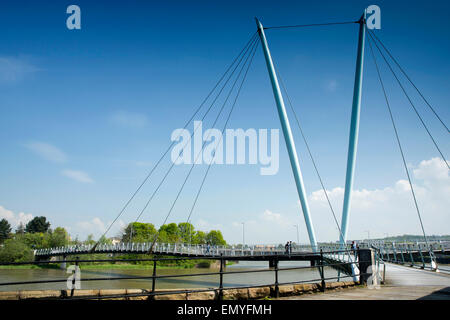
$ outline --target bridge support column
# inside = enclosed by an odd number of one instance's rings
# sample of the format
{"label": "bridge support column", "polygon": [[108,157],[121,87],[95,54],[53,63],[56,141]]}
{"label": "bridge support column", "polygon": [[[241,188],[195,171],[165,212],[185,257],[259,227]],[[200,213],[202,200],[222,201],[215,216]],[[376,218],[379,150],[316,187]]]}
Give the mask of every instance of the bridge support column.
{"label": "bridge support column", "polygon": [[277,76],[270,52],[268,46],[267,40],[265,36],[264,29],[260,21],[256,18],[256,22],[258,29],[258,31],[262,46],[266,63],[270,78],[277,109],[281,124],[282,130],[286,145],[299,197],[309,237],[310,243],[314,252],[317,252],[317,243],[311,217],[302,175],[298,159],[298,157],[292,133],[283,98],[279,85]]}
{"label": "bridge support column", "polygon": [[375,253],[373,249],[359,249],[358,252],[359,269],[360,277],[360,284],[366,284],[374,285],[378,284],[377,272],[376,268]]}
{"label": "bridge support column", "polygon": [[360,19],[359,35],[354,87],[352,109],[350,129],[346,176],[345,187],[341,225],[340,241],[343,249],[346,243],[348,224],[348,218],[350,211],[350,206],[352,189],[354,177],[354,173],[358,140],[360,115],[363,73],[364,53],[366,18],[366,11]]}

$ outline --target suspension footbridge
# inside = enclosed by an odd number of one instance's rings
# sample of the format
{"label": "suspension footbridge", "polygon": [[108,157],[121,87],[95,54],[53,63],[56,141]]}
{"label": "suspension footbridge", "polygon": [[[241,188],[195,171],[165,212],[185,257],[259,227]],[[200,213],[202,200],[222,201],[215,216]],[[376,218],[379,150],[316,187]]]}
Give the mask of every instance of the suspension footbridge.
{"label": "suspension footbridge", "polygon": [[[256,19],[257,29],[186,123],[184,129],[198,116],[203,112],[202,121],[218,105],[217,114],[211,127],[217,126],[222,115],[225,119],[221,133],[226,129],[250,69],[258,47],[261,46],[275,101],[276,108],[288,154],[296,189],[309,238],[309,244],[304,246],[295,246],[287,253],[284,248],[266,245],[233,247],[234,246],[220,246],[194,245],[190,243],[160,243],[158,232],[150,242],[125,242],[114,245],[103,244],[98,242],[93,245],[81,245],[35,250],[36,263],[50,263],[53,257],[62,257],[63,262],[67,257],[101,253],[114,255],[125,254],[149,254],[160,257],[165,256],[185,258],[204,258],[230,260],[268,261],[270,267],[277,267],[279,261],[295,260],[311,262],[311,267],[317,267],[324,282],[323,268],[325,264],[336,268],[356,280],[365,280],[378,272],[367,268],[372,265],[379,265],[382,261],[438,270],[437,257],[449,255],[450,243],[431,241],[427,235],[423,222],[423,214],[411,179],[404,147],[392,111],[392,107],[380,69],[380,62],[384,62],[400,87],[413,111],[437,152],[448,167],[449,165],[436,139],[431,132],[399,77],[399,73],[405,76],[407,81],[419,94],[431,112],[439,121],[448,134],[447,127],[435,108],[428,101],[375,31],[367,26],[367,14],[366,10],[358,20],[343,22],[336,22],[300,25],[264,27],[260,20]],[[342,216],[339,223],[336,213],[330,201],[324,181],[321,175],[288,93],[276,67],[270,50],[266,32],[276,29],[297,28],[330,27],[352,24],[358,27],[356,63],[348,148],[345,186]],[[411,199],[415,210],[414,214],[423,235],[423,241],[419,243],[387,243],[382,242],[360,243],[359,249],[349,248],[347,243],[353,185],[357,152],[366,42],[368,42],[370,51],[387,109],[400,156],[411,192]],[[297,151],[285,102],[285,98],[299,128],[304,142],[325,196],[333,220],[339,232],[339,241],[332,244],[325,244],[317,239]],[[107,234],[126,210],[146,183],[155,182],[156,186],[144,206],[138,213],[135,222],[139,221],[147,211],[176,162],[172,162],[160,180],[153,179],[153,175],[176,142],[172,142],[164,152],[106,229],[103,235]],[[177,193],[164,217],[163,225],[168,221],[194,169],[199,153],[181,183]],[[204,184],[213,165],[212,159],[207,167],[191,207],[187,209],[187,222],[191,221],[197,203],[204,188]],[[217,103],[223,95],[224,103]],[[223,114],[227,106],[229,113]],[[201,153],[205,146],[203,142]]]}

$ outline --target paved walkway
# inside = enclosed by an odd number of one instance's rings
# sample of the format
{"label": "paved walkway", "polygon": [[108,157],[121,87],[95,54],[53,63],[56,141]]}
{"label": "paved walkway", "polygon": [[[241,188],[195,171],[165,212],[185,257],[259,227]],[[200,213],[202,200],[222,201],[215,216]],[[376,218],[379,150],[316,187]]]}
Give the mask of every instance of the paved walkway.
{"label": "paved walkway", "polygon": [[330,291],[323,293],[302,295],[300,296],[281,298],[291,300],[412,300],[421,299],[444,300],[450,300],[450,275],[417,269],[386,263],[386,284],[381,286],[379,289],[374,288],[372,289],[359,287]]}

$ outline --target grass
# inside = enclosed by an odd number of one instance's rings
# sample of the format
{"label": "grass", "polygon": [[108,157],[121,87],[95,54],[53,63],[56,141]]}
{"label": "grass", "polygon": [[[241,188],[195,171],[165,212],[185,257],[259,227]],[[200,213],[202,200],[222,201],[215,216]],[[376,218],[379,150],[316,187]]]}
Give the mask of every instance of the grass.
{"label": "grass", "polygon": [[[84,264],[86,265],[80,264],[81,269],[86,270],[98,270],[107,269],[130,270],[149,270],[153,269],[153,264],[140,264],[120,263],[110,264],[112,263],[102,264]],[[5,270],[36,269],[60,269],[60,263],[54,263],[56,264],[42,265],[8,265],[0,266],[0,270]],[[200,265],[198,268],[194,265],[163,265],[165,266],[158,265],[156,269],[181,269],[202,268],[206,268],[208,267]]]}
{"label": "grass", "polygon": [[5,270],[11,269],[15,270],[20,269],[58,269],[60,268],[58,264],[53,264],[49,265],[0,265],[0,270]]}

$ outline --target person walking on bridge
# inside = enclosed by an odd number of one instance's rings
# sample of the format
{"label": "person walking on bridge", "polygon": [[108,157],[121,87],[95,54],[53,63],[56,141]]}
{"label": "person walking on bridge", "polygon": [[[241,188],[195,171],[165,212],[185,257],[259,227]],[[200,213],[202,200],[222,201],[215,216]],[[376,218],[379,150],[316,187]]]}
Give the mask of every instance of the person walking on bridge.
{"label": "person walking on bridge", "polygon": [[356,254],[357,246],[355,242],[356,241],[352,241],[351,246],[351,250],[356,260]]}

